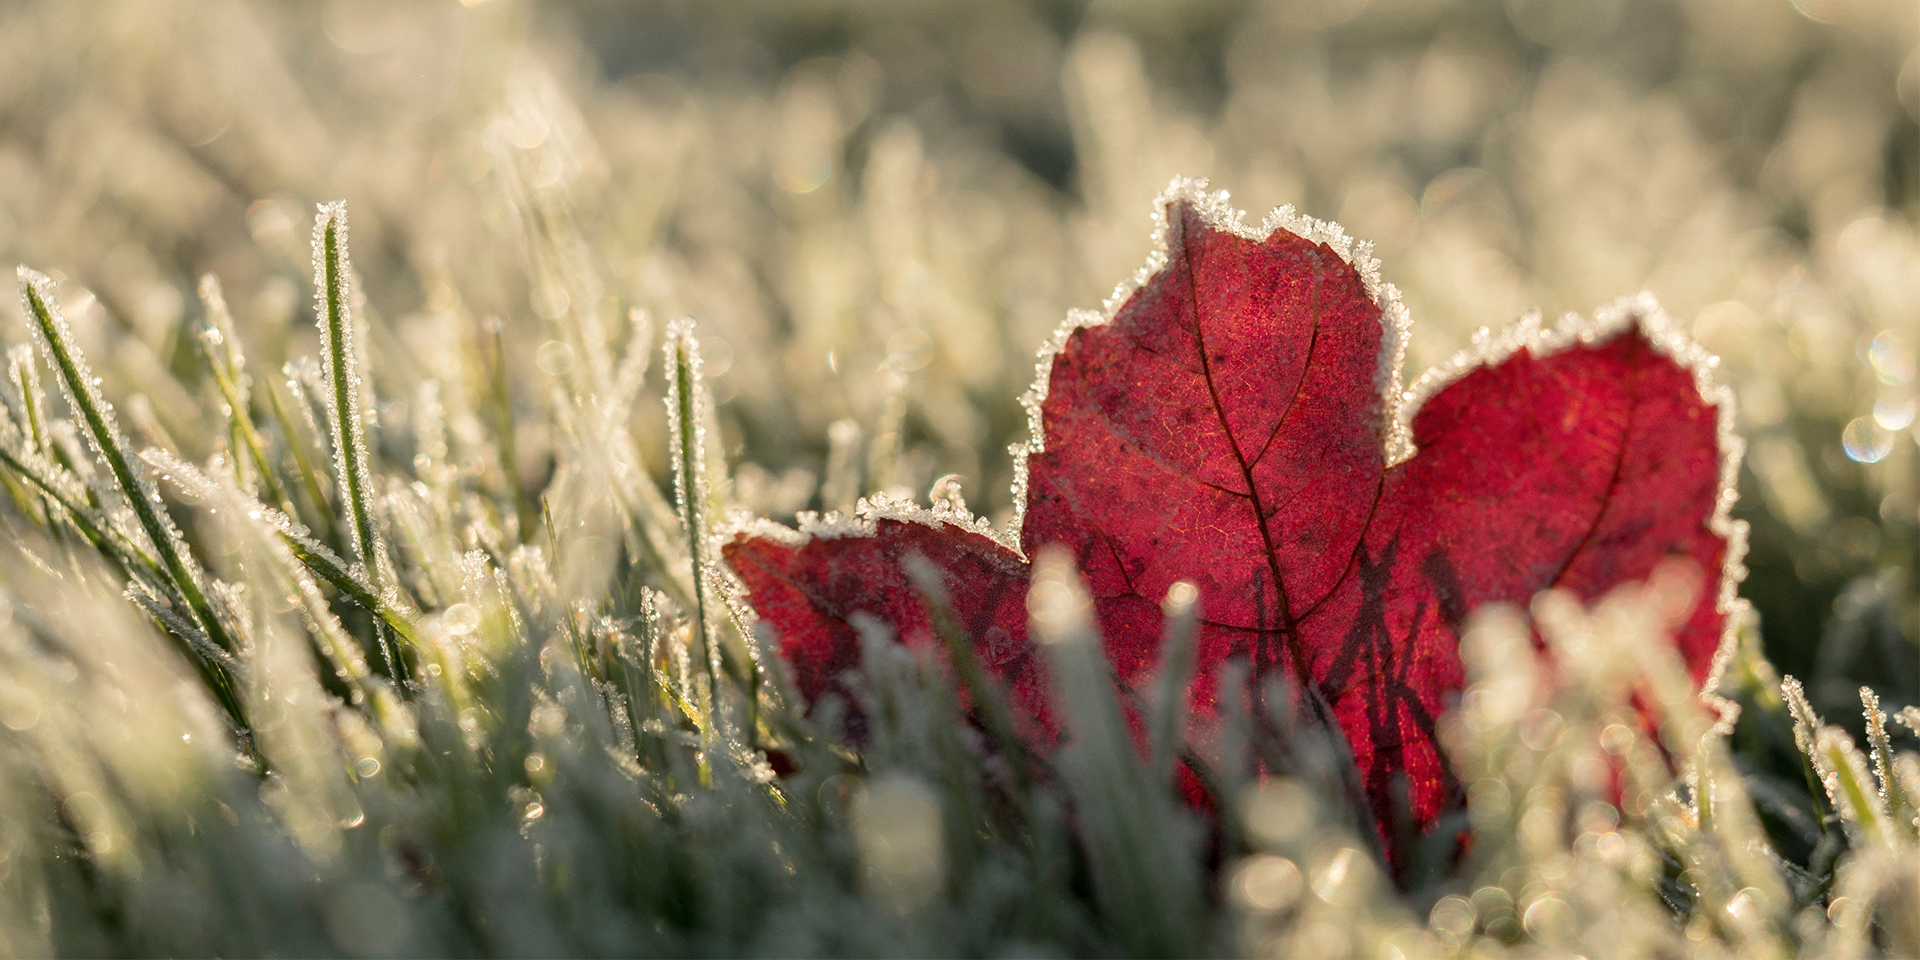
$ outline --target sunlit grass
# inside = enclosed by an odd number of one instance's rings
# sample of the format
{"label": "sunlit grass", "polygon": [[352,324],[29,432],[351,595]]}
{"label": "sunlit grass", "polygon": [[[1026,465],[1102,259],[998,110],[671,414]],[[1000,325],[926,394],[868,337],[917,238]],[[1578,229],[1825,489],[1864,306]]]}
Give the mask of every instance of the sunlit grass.
{"label": "sunlit grass", "polygon": [[[1218,103],[1179,95],[1158,29],[1115,14],[1057,38],[1019,13],[984,47],[955,19],[963,95],[1011,111],[1024,75],[969,65],[999,47],[1029,51],[1071,137],[1071,182],[1059,190],[946,114],[889,101],[900,68],[885,36],[783,69],[761,86],[658,71],[620,84],[589,79],[582,43],[507,1],[395,13],[327,3],[308,13],[236,5],[219,24],[190,4],[22,6],[0,34],[18,126],[0,134],[0,196],[0,249],[53,274],[23,272],[0,433],[0,954],[380,954],[1909,955],[1920,952],[1920,714],[1915,708],[1913,337],[1919,247],[1897,157],[1878,167],[1904,50],[1882,50],[1872,10],[1823,26],[1794,13],[1695,18],[1677,80],[1659,85],[1515,12],[1519,36],[1367,15],[1330,26],[1247,12],[1224,50]],[[1720,699],[1700,700],[1665,640],[1682,577],[1631,586],[1586,607],[1560,594],[1478,614],[1463,648],[1471,683],[1443,738],[1464,799],[1404,863],[1388,864],[1352,791],[1345,742],[1284,685],[1223,705],[1209,811],[1181,804],[1173,780],[1196,597],[1168,596],[1167,642],[1152,686],[1112,690],[1071,567],[1044,560],[1031,606],[1074,741],[1060,757],[1027,758],[934,577],[919,576],[945,655],[915,655],[870,621],[855,702],[802,711],[771,646],[718,567],[712,536],[732,512],[856,511],[867,495],[973,501],[1003,522],[1034,349],[1070,307],[1094,307],[1146,252],[1149,200],[1173,173],[1207,173],[1251,207],[1290,201],[1368,238],[1414,311],[1416,371],[1524,308],[1577,309],[1647,286],[1720,357],[1752,444],[1742,515],[1755,525],[1755,604]],[[1764,144],[1732,137],[1738,106],[1703,89],[1801,63],[1810,79],[1787,94]],[[1357,74],[1315,45],[1329,36],[1371,53]],[[84,52],[104,82],[53,84]],[[1149,721],[1139,752],[1124,709]]]}

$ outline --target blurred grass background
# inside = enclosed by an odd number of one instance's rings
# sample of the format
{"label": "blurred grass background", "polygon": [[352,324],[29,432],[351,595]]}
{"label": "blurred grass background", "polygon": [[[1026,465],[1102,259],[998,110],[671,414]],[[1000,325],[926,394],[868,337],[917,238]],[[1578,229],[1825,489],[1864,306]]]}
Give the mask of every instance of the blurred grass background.
{"label": "blurred grass background", "polygon": [[[738,501],[766,515],[846,506],[865,490],[923,493],[936,476],[958,473],[976,510],[1004,517],[1033,350],[1071,307],[1092,307],[1144,260],[1152,198],[1173,174],[1206,176],[1256,214],[1286,202],[1368,239],[1414,314],[1409,377],[1526,310],[1577,311],[1646,288],[1723,358],[1749,443],[1738,514],[1753,525],[1748,585],[1768,655],[1834,717],[1855,716],[1855,689],[1870,682],[1896,707],[1920,701],[1914,568],[1917,505],[1914,352],[1920,329],[1920,7],[1907,0],[1320,0],[1292,3],[581,3],[207,1],[0,5],[0,257],[53,270],[83,343],[137,433],[205,458],[216,397],[196,362],[194,280],[208,270],[223,278],[251,351],[271,367],[313,350],[306,227],[315,200],[349,199],[380,407],[376,442],[403,452],[415,382],[448,373],[447,337],[478,341],[485,317],[504,321],[522,415],[516,469],[535,488],[552,472],[553,437],[537,412],[552,384],[606,359],[556,333],[569,314],[619,330],[627,307],[698,318]],[[650,401],[631,424],[664,479],[664,424]],[[16,315],[0,341],[26,339]]]}

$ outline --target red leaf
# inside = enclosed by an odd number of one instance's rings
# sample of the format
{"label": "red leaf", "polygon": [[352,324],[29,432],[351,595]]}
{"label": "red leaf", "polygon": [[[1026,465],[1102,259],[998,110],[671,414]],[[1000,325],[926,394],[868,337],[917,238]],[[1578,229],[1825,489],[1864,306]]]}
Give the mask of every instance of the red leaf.
{"label": "red leaf", "polygon": [[[903,558],[918,552],[940,569],[952,606],[968,636],[975,638],[977,659],[1010,688],[1028,737],[1043,742],[1051,739],[1052,727],[1046,708],[1046,679],[1026,638],[1028,565],[1017,553],[960,519],[908,508],[893,516],[868,516],[851,520],[803,520],[799,533],[763,527],[760,535],[738,535],[723,547],[723,557],[747,587],[756,611],[773,625],[799,691],[810,705],[830,691],[853,703],[841,679],[859,665],[861,644],[857,626],[860,613],[894,631],[899,641],[915,649],[939,645],[924,603],[902,566]],[[891,505],[880,499],[882,515]]]}
{"label": "red leaf", "polygon": [[[1527,321],[1402,393],[1398,377],[1405,312],[1361,249],[1335,227],[1277,213],[1260,232],[1244,227],[1221,195],[1178,181],[1163,203],[1164,247],[1110,316],[1073,316],[1028,401],[1036,438],[1017,465],[1021,547],[1063,544],[1084,571],[1118,681],[1131,686],[1156,664],[1162,597],[1176,580],[1198,584],[1203,616],[1191,697],[1198,730],[1215,718],[1218,670],[1232,657],[1250,660],[1255,682],[1277,670],[1315,688],[1335,709],[1383,826],[1394,776],[1405,775],[1419,824],[1431,822],[1450,787],[1433,728],[1464,682],[1457,646],[1464,616],[1486,602],[1522,603],[1554,586],[1590,600],[1678,555],[1721,575],[1720,590],[1705,590],[1678,640],[1695,677],[1706,681],[1727,638],[1739,557],[1727,490],[1733,459],[1723,392],[1708,383],[1709,361],[1644,297],[1548,332]],[[938,565],[986,663],[1011,685],[1038,739],[1051,739],[1045,684],[1026,646],[1024,596],[1028,575],[1020,555],[975,528],[888,503],[872,518],[774,535],[741,533],[724,549],[812,701],[858,661],[853,616],[861,610],[894,625],[908,645],[931,643],[927,616],[898,563],[916,550]]]}

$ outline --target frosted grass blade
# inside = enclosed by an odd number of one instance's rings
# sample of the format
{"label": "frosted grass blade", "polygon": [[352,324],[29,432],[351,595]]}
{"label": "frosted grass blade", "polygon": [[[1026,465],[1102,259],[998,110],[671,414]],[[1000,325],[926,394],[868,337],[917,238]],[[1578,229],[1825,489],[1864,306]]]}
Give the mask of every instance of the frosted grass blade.
{"label": "frosted grass blade", "polygon": [[[348,530],[352,553],[375,592],[383,595],[392,588],[391,573],[374,513],[370,457],[365,436],[361,405],[362,383],[351,308],[352,286],[345,201],[336,201],[319,207],[313,233],[316,319],[321,341],[322,376],[329,392],[325,409],[333,446],[335,482],[349,521]],[[374,625],[388,675],[402,680],[403,667],[384,622]]]}
{"label": "frosted grass blade", "polygon": [[1186,693],[1193,675],[1198,621],[1198,592],[1191,582],[1179,581],[1171,586],[1163,603],[1164,632],[1155,682],[1150,725],[1150,761],[1148,770],[1155,783],[1160,783],[1172,773],[1171,765],[1180,747],[1187,716]]}
{"label": "frosted grass blade", "polygon": [[852,512],[858,497],[861,479],[860,451],[862,432],[857,422],[844,418],[831,424],[828,431],[829,450],[824,479],[819,490],[823,509],[845,513]]}
{"label": "frosted grass blade", "polygon": [[1815,757],[1831,802],[1844,821],[1853,825],[1860,838],[1874,846],[1892,850],[1898,848],[1883,799],[1875,789],[1864,758],[1849,736],[1837,728],[1829,726],[1820,730],[1815,741]]}
{"label": "frosted grass blade", "polygon": [[21,412],[32,440],[42,454],[51,457],[57,454],[48,432],[45,413],[46,399],[33,358],[31,345],[21,344],[9,350],[9,380],[21,405]]}
{"label": "frosted grass blade", "polygon": [[1859,690],[1874,767],[1874,771],[1880,785],[1880,794],[1895,825],[1911,837],[1915,831],[1913,798],[1909,797],[1896,772],[1893,752],[1886,728],[1886,716],[1878,696],[1870,687],[1863,686]]}
{"label": "frosted grass blade", "polygon": [[82,537],[126,579],[134,579],[136,566],[164,579],[165,574],[156,561],[136,544],[116,538],[111,524],[96,516],[95,511],[81,502],[82,493],[76,484],[61,482],[54,471],[59,468],[25,449],[16,450],[0,436],[0,462],[36,489],[50,506],[48,520],[50,524],[63,515],[81,533]]}
{"label": "frosted grass blade", "polygon": [[[113,416],[113,410],[100,393],[96,381],[76,345],[53,296],[51,279],[21,266],[19,273],[23,301],[38,343],[56,370],[69,404],[85,421],[87,439],[99,459],[105,463],[153,546],[158,559],[190,611],[192,622],[215,646],[231,654],[237,651],[236,641],[208,601],[201,569],[138,463],[125,452],[126,445]],[[209,663],[214,687],[236,723],[244,729],[248,723],[233,679],[224,665]]]}
{"label": "frosted grass blade", "polygon": [[[312,512],[310,518],[322,533],[322,539],[337,551],[343,548],[338,535],[338,520],[320,480],[320,473],[313,463],[275,383],[270,378],[264,386],[271,412],[278,423],[292,457]],[[297,390],[297,380],[289,365],[283,372],[290,387]]]}
{"label": "frosted grass blade", "polygon": [[1781,693],[1792,720],[1792,729],[1809,795],[1813,798],[1817,810],[1825,802],[1828,808],[1818,817],[1821,833],[1827,833],[1830,817],[1835,814],[1831,799],[1824,787],[1815,754],[1815,738],[1822,724],[1806,695],[1802,684],[1793,675],[1785,675],[1781,684]]}
{"label": "frosted grass blade", "polygon": [[625,353],[617,368],[610,400],[606,404],[606,415],[616,424],[623,423],[643,386],[651,355],[651,344],[653,331],[651,315],[645,309],[635,308],[629,311],[629,333]]}
{"label": "frosted grass blade", "polygon": [[218,278],[208,273],[201,280],[198,293],[207,311],[207,324],[198,339],[209,369],[226,405],[232,431],[246,451],[269,500],[286,512],[291,512],[292,506],[276,470],[266,454],[265,445],[253,422],[249,402],[248,382],[244,370],[244,357]]}
{"label": "frosted grass blade", "polygon": [[150,465],[198,499],[217,502],[273,529],[293,557],[364,609],[373,614],[389,629],[410,643],[419,643],[419,627],[413,616],[395,604],[388,593],[384,593],[364,579],[360,570],[346,563],[323,544],[312,538],[306,529],[282,513],[225,486],[167,451],[155,448],[144,451],[142,456]]}
{"label": "frosted grass blade", "polygon": [[1184,830],[1165,828],[1180,823],[1167,792],[1149,789],[1117,697],[1093,618],[1091,600],[1070,557],[1063,548],[1048,546],[1037,554],[1028,604],[1032,632],[1052,672],[1056,701],[1064,706],[1073,740],[1063,764],[1083,829],[1101,906],[1132,954],[1143,956],[1177,956],[1195,948],[1185,937],[1200,909],[1191,857],[1183,850]]}
{"label": "frosted grass blade", "polygon": [[709,561],[707,550],[709,501],[706,473],[704,414],[699,352],[692,319],[682,319],[669,325],[664,350],[669,379],[667,399],[676,496],[680,522],[687,541],[693,571],[693,642],[706,670],[712,692],[717,696],[720,671],[720,649],[710,617],[707,577],[702,574]]}
{"label": "frosted grass blade", "polygon": [[417,632],[410,621],[379,605],[368,586],[352,577],[343,563],[283,514],[259,503],[227,479],[213,478],[164,450],[152,449],[142,452],[143,459],[191,496],[229,514],[261,542],[252,548],[272,561],[270,578],[279,594],[296,597],[308,627],[336,673],[353,693],[355,703],[367,703],[375,680],[368,672],[366,659],[325,601],[310,573],[317,572],[367,610],[388,619],[393,628],[411,641]]}
{"label": "frosted grass blade", "polygon": [[511,507],[518,522],[520,540],[524,541],[533,533],[538,510],[519,473],[515,422],[503,322],[498,317],[489,317],[483,326],[491,342],[494,361],[492,372],[492,397],[495,408],[497,443],[500,465]]}
{"label": "frosted grass blade", "polygon": [[903,565],[926,606],[935,630],[947,648],[950,660],[997,750],[1007,758],[1017,795],[1024,797],[1030,787],[1024,748],[1015,729],[1013,718],[1002,691],[986,673],[975,654],[974,640],[966,635],[953,609],[938,567],[917,553],[904,558]]}

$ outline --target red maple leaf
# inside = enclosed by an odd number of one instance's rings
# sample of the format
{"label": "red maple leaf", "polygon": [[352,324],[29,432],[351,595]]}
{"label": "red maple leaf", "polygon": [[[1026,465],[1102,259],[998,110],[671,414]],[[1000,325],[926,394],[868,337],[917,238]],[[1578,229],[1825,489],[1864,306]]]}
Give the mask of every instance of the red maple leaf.
{"label": "red maple leaf", "polygon": [[1027,399],[1035,436],[1016,464],[1017,542],[960,511],[878,501],[850,520],[803,517],[798,532],[762,524],[736,534],[722,552],[773,631],[808,702],[837,689],[860,655],[854,620],[863,612],[891,625],[911,647],[936,643],[927,612],[900,562],[915,552],[934,562],[982,662],[1011,688],[1028,737],[1042,747],[1055,735],[1042,665],[1027,643],[1027,557],[1048,543],[1067,547],[1086,578],[1117,683],[1132,687],[1154,668],[1162,632],[1161,599],[1177,580],[1197,584],[1202,612],[1190,706],[1199,728],[1215,717],[1219,669],[1233,657],[1247,660],[1255,683],[1278,670],[1323,696],[1346,734],[1378,823],[1388,824],[1390,782],[1403,774],[1419,826],[1432,822],[1450,787],[1434,726],[1464,683],[1457,638],[1468,612],[1490,602],[1522,603],[1554,586],[1590,600],[1676,556],[1720,574],[1719,590],[1704,590],[1676,640],[1696,679],[1708,684],[1730,636],[1742,539],[1727,515],[1737,451],[1725,391],[1711,384],[1711,362],[1643,295],[1549,330],[1528,319],[1402,391],[1406,313],[1363,246],[1334,226],[1276,211],[1257,231],[1201,182],[1177,181],[1161,201],[1162,248],[1104,315],[1075,314],[1041,356],[1039,379]]}

